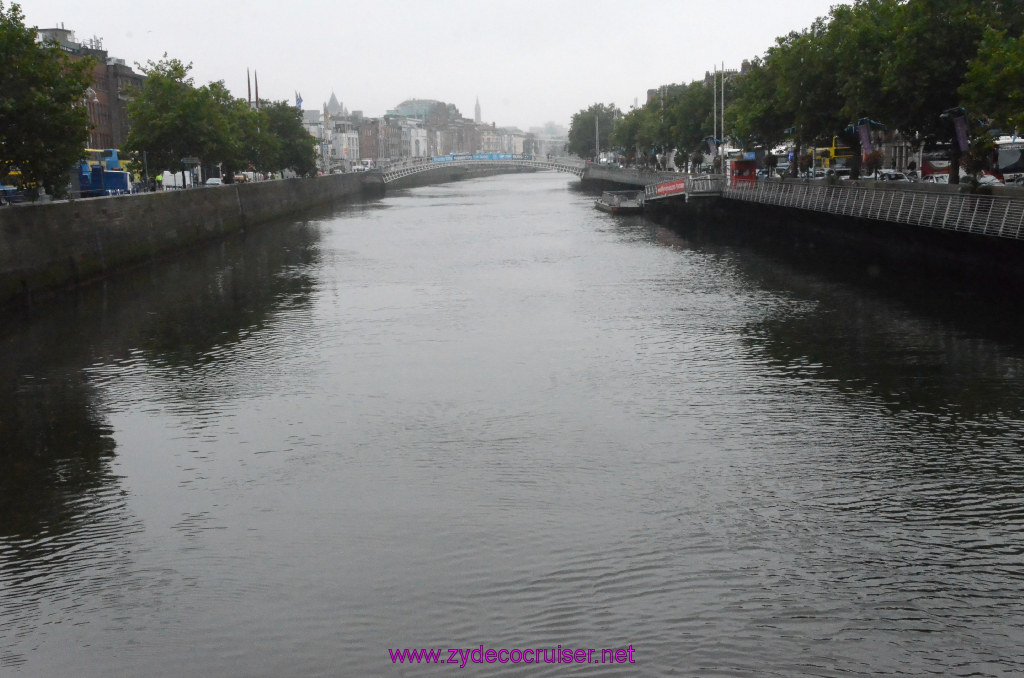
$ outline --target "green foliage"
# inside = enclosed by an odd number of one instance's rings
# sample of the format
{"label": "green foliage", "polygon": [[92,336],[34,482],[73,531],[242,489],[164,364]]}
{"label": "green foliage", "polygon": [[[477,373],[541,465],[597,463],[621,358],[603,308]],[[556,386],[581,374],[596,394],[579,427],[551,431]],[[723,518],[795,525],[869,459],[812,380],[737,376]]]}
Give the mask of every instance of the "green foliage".
{"label": "green foliage", "polygon": [[204,110],[204,102],[188,74],[192,64],[186,65],[176,59],[167,60],[165,54],[165,59],[159,62],[149,61],[147,67],[140,67],[146,77],[140,90],[132,92],[128,112],[131,128],[128,136],[122,146],[124,150],[148,154],[148,165],[155,169],[179,171],[185,168],[181,161],[183,157],[203,155],[204,143],[209,143],[208,124],[209,112]]}
{"label": "green foliage", "polygon": [[997,157],[996,149],[994,140],[990,135],[984,134],[979,134],[971,141],[969,149],[962,155],[961,160],[962,165],[965,171],[973,175],[976,175],[984,170],[991,168],[993,160]]}
{"label": "green foliage", "polygon": [[888,106],[879,118],[891,128],[897,128],[906,133],[919,133],[927,137],[945,137],[944,126],[939,117],[940,112],[959,104],[958,90],[964,80],[966,64],[976,53],[986,22],[1000,20],[993,12],[991,3],[974,0],[911,0],[899,6],[897,21],[901,27],[890,48],[880,54],[879,65]]}
{"label": "green foliage", "polygon": [[[712,106],[712,88],[702,81],[696,81],[687,85],[673,85],[666,88],[666,102],[661,121],[662,128],[657,131],[658,143],[666,143],[671,147],[690,150],[704,147],[704,140],[713,133]],[[727,81],[727,97],[732,95]]]}
{"label": "green foliage", "polygon": [[894,115],[891,107],[900,108],[899,97],[894,98],[884,82],[883,63],[884,55],[892,50],[896,41],[906,39],[901,33],[901,6],[890,0],[861,0],[853,5],[838,5],[833,8],[827,30],[822,36],[825,50],[832,55],[832,67],[835,73],[836,94],[834,102],[840,129],[846,124],[865,117],[893,121]]}
{"label": "green foliage", "polygon": [[123,146],[127,150],[140,154],[147,152],[149,168],[176,171],[185,170],[184,157],[199,157],[207,168],[220,164],[223,173],[229,175],[238,170],[274,171],[289,168],[303,176],[315,172],[315,141],[301,125],[301,112],[284,102],[263,102],[259,109],[250,108],[244,100],[233,98],[221,80],[196,88],[189,74],[192,65],[165,58],[159,62],[150,61],[143,71],[147,76],[142,88],[134,93],[128,108],[131,130]]}
{"label": "green foliage", "polygon": [[639,162],[648,157],[652,149],[659,144],[659,139],[665,139],[660,122],[658,109],[651,107],[633,108],[628,114],[616,121],[609,140],[613,146],[624,149],[625,153]]}
{"label": "green foliage", "polygon": [[737,136],[742,139],[770,148],[780,143],[788,136],[785,130],[793,126],[793,111],[786,105],[780,93],[781,84],[778,75],[782,70],[775,65],[759,58],[735,82],[735,95],[730,102],[727,115]]}
{"label": "green foliage", "polygon": [[[596,144],[599,138],[601,150],[610,150],[611,146],[610,139],[614,123],[623,113],[613,104],[606,104],[595,103],[588,108],[573,115],[568,136],[567,152],[582,158],[588,158],[596,156]],[[595,118],[597,123],[595,130]]]}
{"label": "green foliage", "polygon": [[23,15],[18,4],[12,4],[7,11],[0,0],[0,182],[6,181],[12,171],[20,171],[20,179],[34,198],[41,186],[50,196],[63,197],[69,184],[69,171],[82,157],[88,134],[88,114],[85,98],[95,63],[90,59],[72,61],[56,46],[36,43],[36,30],[25,26]]}
{"label": "green foliage", "polygon": [[793,33],[777,42],[776,46],[770,49],[767,58],[771,66],[777,70],[778,104],[783,119],[788,115],[791,120],[792,136],[798,143],[809,144],[817,137],[830,134],[843,125],[836,96],[839,86],[836,74],[836,54],[828,48],[826,40],[827,25],[819,19],[812,27],[800,33]]}
{"label": "green foliage", "polygon": [[316,148],[317,140],[309,134],[302,124],[302,114],[300,110],[286,102],[282,101],[262,105],[260,112],[266,122],[265,128],[270,136],[278,142],[276,152],[271,167],[293,169],[298,175],[310,175],[316,173]]}
{"label": "green foliage", "polygon": [[1024,34],[1017,38],[1010,37],[1007,32],[988,28],[981,42],[976,57],[971,61],[964,83],[959,90],[964,106],[973,112],[989,119],[995,126],[1008,130],[1024,130]]}
{"label": "green foliage", "polygon": [[[798,148],[810,146],[817,139],[842,135],[852,122],[865,117],[883,122],[887,128],[921,141],[948,140],[950,132],[939,116],[944,110],[963,105],[972,117],[983,117],[1008,130],[1024,126],[1024,10],[1021,0],[856,0],[851,4],[839,4],[808,28],[780,37],[763,56],[753,59],[740,74],[725,78],[726,107],[724,136],[736,135],[744,144],[771,147],[790,139]],[[693,150],[714,131],[711,82],[696,81],[688,85],[663,87],[657,100],[626,115],[616,130],[615,141],[623,146],[648,148],[665,144]]]}
{"label": "green foliage", "polygon": [[650,104],[640,108],[634,109],[617,121],[611,140],[616,145],[626,149],[627,153],[637,153],[642,157],[649,156],[652,152],[674,148],[681,150],[686,157],[691,150],[703,149],[705,139],[713,133],[712,109],[712,88],[701,80],[687,85],[668,85],[660,88],[657,98]]}

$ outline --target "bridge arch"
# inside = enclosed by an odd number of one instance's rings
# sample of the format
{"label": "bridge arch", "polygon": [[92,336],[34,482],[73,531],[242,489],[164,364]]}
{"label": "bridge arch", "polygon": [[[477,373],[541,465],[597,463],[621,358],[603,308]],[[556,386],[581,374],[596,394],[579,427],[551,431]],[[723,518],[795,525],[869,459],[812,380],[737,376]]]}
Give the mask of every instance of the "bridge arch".
{"label": "bridge arch", "polygon": [[510,154],[479,154],[474,156],[442,156],[435,158],[428,158],[426,162],[421,162],[397,167],[393,166],[381,172],[383,182],[387,184],[412,175],[457,166],[526,167],[540,169],[546,169],[573,174],[581,179],[585,169],[585,162],[564,159],[555,161],[545,160],[537,160],[523,156],[514,156]]}

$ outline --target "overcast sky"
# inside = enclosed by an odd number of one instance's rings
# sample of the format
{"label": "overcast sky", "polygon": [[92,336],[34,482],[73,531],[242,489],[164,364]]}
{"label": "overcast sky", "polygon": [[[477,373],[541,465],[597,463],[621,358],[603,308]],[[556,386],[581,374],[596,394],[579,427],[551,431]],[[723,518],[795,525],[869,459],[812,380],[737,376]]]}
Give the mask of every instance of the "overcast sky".
{"label": "overcast sky", "polygon": [[613,103],[626,112],[635,103],[643,105],[647,90],[663,84],[691,82],[718,65],[736,69],[743,60],[763,55],[778,36],[808,27],[817,17],[826,15],[839,0],[361,0],[305,0],[290,2],[278,0],[194,0],[74,2],[70,0],[20,0],[27,24],[41,28],[62,26],[74,31],[79,42],[98,36],[109,54],[131,64],[160,59],[164,54],[193,64],[192,74],[197,85],[221,79],[237,97],[247,96],[246,69],[258,74],[260,98],[294,102],[295,91],[302,93],[304,109],[319,109],[333,91],[346,108],[376,117],[408,98],[436,99],[455,104],[470,119],[478,96],[484,121],[525,129],[552,121],[567,127],[573,114],[595,103]]}

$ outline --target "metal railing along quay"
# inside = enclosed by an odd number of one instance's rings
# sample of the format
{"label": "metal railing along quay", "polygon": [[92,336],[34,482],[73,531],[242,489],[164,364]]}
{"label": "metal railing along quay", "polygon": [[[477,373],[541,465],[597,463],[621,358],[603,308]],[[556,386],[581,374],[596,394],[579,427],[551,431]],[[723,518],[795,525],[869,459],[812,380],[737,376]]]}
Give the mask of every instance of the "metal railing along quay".
{"label": "metal railing along quay", "polygon": [[695,175],[662,172],[655,174],[656,183],[645,183],[645,200],[657,200],[680,195],[685,195],[687,200],[706,197],[719,197],[725,185],[725,177],[721,175]]}
{"label": "metal railing along quay", "polygon": [[826,213],[997,237],[1024,240],[1024,198],[1001,196],[917,191],[912,189],[898,190],[865,187],[777,181],[759,181],[752,186],[724,188],[721,194],[723,198],[816,211]]}

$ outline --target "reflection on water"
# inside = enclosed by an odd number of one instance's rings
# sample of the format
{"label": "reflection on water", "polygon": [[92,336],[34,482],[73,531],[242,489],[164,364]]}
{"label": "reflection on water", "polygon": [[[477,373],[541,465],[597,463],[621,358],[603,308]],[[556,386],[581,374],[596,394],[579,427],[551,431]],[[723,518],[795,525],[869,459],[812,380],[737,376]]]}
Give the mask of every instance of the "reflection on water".
{"label": "reflection on water", "polygon": [[[75,299],[59,307],[42,309],[38,318],[9,318],[9,330],[0,337],[5,350],[0,367],[4,387],[0,392],[0,437],[4,442],[0,460],[5,466],[0,478],[0,535],[23,537],[62,529],[66,511],[60,507],[110,480],[106,462],[114,454],[115,442],[96,405],[97,390],[112,386],[96,380],[90,368],[97,363],[129,364],[138,360],[173,368],[215,362],[217,352],[256,331],[276,315],[307,304],[313,283],[307,272],[317,262],[317,226],[305,223],[281,228],[267,228],[151,270],[132,272],[120,280],[85,290]],[[208,379],[200,388],[214,388]],[[228,389],[248,386],[223,384]]]}
{"label": "reflection on water", "polygon": [[[1018,649],[1024,639],[1022,343],[984,324],[992,311],[935,280],[913,283],[966,305],[945,311],[913,294],[887,294],[860,262],[820,246],[807,258],[777,240],[759,242],[712,228],[676,227],[602,214],[564,176],[536,173],[415,189],[308,221],[273,225],[177,261],[109,283],[6,330],[0,362],[0,668],[18,675],[374,675],[391,671],[388,647],[636,647],[635,666],[480,665],[476,673],[741,676],[1002,675],[1024,671]],[[441,675],[451,668],[419,665],[416,674]]]}

